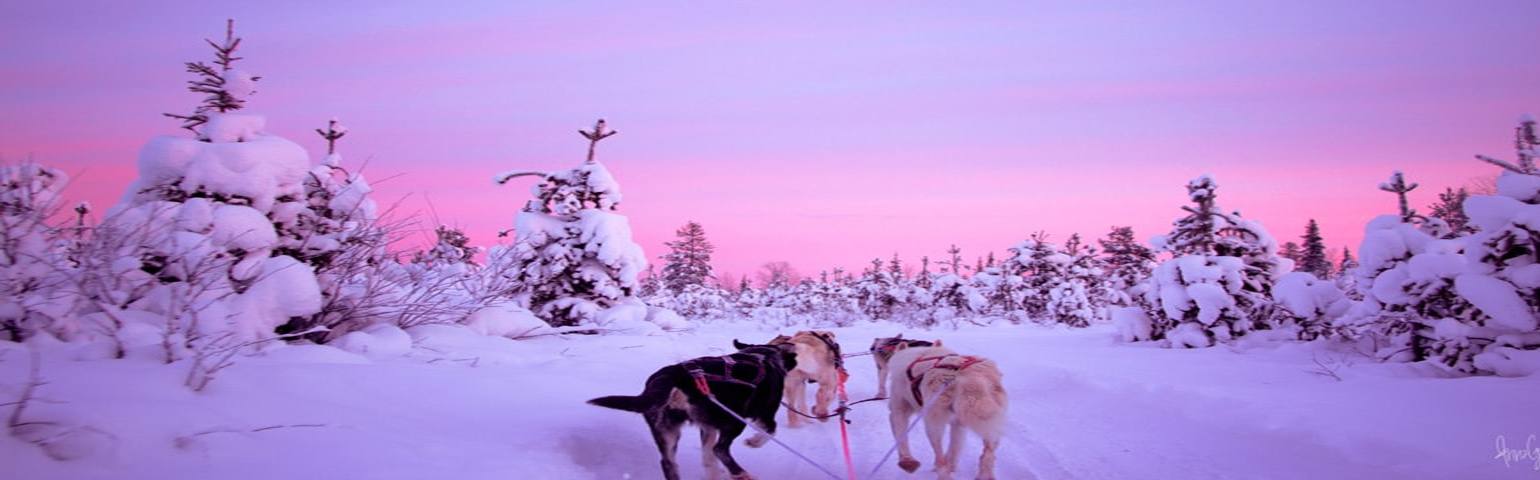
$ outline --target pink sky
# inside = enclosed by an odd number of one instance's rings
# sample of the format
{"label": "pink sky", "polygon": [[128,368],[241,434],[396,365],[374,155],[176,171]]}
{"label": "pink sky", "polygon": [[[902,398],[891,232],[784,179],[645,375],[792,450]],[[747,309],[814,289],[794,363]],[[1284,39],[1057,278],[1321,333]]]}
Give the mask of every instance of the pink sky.
{"label": "pink sky", "polygon": [[245,43],[245,68],[265,76],[250,109],[268,115],[270,129],[319,152],[325,144],[310,131],[337,115],[354,130],[340,145],[349,163],[366,162],[383,204],[402,198],[401,211],[465,228],[479,244],[492,244],[527,197],[526,186],[495,188],[489,176],[502,170],[559,168],[581,161],[585,145],[573,131],[602,116],[623,133],[603,143],[599,156],[621,180],[636,238],[654,258],[679,224],[699,220],[718,247],[718,270],[739,275],[768,260],[787,260],[805,274],[835,265],[856,269],[875,256],[938,257],[954,242],[969,257],[1002,250],[1035,231],[1100,237],[1111,225],[1132,225],[1143,238],[1162,232],[1181,212],[1185,180],[1207,172],[1219,178],[1221,205],[1262,221],[1282,240],[1297,237],[1308,218],[1318,218],[1330,244],[1356,246],[1364,221],[1394,208],[1394,199],[1374,187],[1396,168],[1425,185],[1413,194],[1415,203],[1494,171],[1471,160],[1475,152],[1511,156],[1511,128],[1520,112],[1540,110],[1538,2],[1495,2],[1205,2],[1111,7],[1014,2],[880,7],[776,4],[521,5],[516,2],[455,2],[453,9],[416,2],[7,2],[0,6],[0,160],[35,158],[79,174],[70,194],[102,206],[113,204],[133,175],[137,149],[152,135],[180,133],[160,112],[189,110],[197,96],[184,91],[180,62],[208,57],[201,39],[220,35],[224,17],[235,17]]}

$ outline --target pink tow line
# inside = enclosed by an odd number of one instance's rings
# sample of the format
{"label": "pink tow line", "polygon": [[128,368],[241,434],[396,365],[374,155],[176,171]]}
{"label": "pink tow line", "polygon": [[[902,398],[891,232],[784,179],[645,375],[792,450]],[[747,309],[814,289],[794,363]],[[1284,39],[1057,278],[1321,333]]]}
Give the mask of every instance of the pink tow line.
{"label": "pink tow line", "polygon": [[841,431],[844,458],[847,468],[847,475],[850,480],[857,480],[856,472],[853,463],[850,443],[848,433],[848,423],[845,418],[846,406],[848,402],[848,397],[845,387],[845,382],[848,378],[848,373],[842,370],[839,373],[840,381],[838,385],[838,392],[840,403],[840,416],[839,420]]}

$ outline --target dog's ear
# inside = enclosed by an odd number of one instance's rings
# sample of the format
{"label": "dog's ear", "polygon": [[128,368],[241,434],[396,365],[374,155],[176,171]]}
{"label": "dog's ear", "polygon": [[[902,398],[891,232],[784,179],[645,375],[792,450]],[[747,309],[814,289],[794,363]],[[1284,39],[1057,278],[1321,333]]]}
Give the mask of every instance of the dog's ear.
{"label": "dog's ear", "polygon": [[753,346],[754,345],[742,344],[738,339],[733,339],[733,345],[735,349],[740,350]]}
{"label": "dog's ear", "polygon": [[932,346],[936,347],[940,347],[943,345],[941,339],[937,339],[932,341]]}

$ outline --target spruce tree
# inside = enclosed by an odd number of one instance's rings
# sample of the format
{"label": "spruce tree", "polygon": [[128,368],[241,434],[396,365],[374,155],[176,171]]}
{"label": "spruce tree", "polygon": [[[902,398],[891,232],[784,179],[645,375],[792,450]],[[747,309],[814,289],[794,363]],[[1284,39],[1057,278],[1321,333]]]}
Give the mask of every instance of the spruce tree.
{"label": "spruce tree", "polygon": [[535,198],[527,202],[515,219],[516,240],[512,257],[515,264],[507,269],[514,274],[515,296],[553,326],[567,326],[596,321],[599,312],[635,295],[639,287],[637,277],[646,267],[646,256],[632,239],[628,219],[616,212],[622,198],[619,184],[605,167],[594,158],[596,143],[615,134],[601,118],[590,131],[578,131],[589,143],[587,160],[577,167],[553,172],[508,172],[494,177],[496,183],[503,184],[514,178],[528,176],[542,178],[534,190]]}
{"label": "spruce tree", "polygon": [[1476,231],[1463,209],[1463,204],[1470,195],[1465,187],[1457,189],[1446,187],[1445,191],[1438,196],[1438,201],[1429,207],[1429,216],[1443,221],[1449,228],[1451,236],[1461,236],[1470,234]]}
{"label": "spruce tree", "polygon": [[1540,156],[1540,127],[1532,116],[1524,115],[1515,131],[1516,162],[1512,163],[1484,156],[1477,157],[1504,170],[1497,181],[1497,194],[1470,197],[1462,208],[1477,231],[1469,237],[1464,254],[1470,268],[1455,281],[1455,290],[1481,313],[1473,317],[1454,317],[1441,320],[1432,349],[1432,358],[1445,366],[1464,372],[1522,375],[1532,370],[1531,350],[1540,349],[1540,220],[1540,167],[1535,162]]}
{"label": "spruce tree", "polygon": [[1153,251],[1136,240],[1132,227],[1115,225],[1104,239],[1099,240],[1102,250],[1102,260],[1108,269],[1107,273],[1112,288],[1124,294],[1124,298],[1116,303],[1127,306],[1134,295],[1133,288],[1149,276],[1155,265],[1155,255]]}
{"label": "spruce tree", "polygon": [[962,277],[962,264],[963,260],[961,254],[961,250],[957,245],[953,244],[948,248],[947,252],[949,256],[946,264],[948,268],[941,273],[949,273]]}
{"label": "spruce tree", "polygon": [[1327,256],[1326,246],[1320,232],[1319,225],[1314,219],[1310,219],[1307,224],[1305,234],[1301,237],[1304,243],[1296,270],[1310,273],[1320,279],[1330,278],[1332,271],[1332,266]]}
{"label": "spruce tree", "polygon": [[703,286],[714,277],[711,264],[711,257],[714,252],[714,247],[707,239],[701,224],[691,221],[676,231],[676,240],[664,243],[671,251],[661,257],[665,264],[661,273],[663,286],[672,292],[682,292],[692,286]]}
{"label": "spruce tree", "polygon": [[1167,338],[1172,346],[1204,347],[1229,340],[1266,325],[1262,321],[1272,316],[1271,286],[1281,273],[1284,260],[1277,256],[1277,244],[1260,224],[1242,218],[1238,212],[1223,213],[1215,203],[1217,184],[1210,176],[1200,176],[1187,184],[1189,200],[1195,205],[1182,207],[1189,214],[1174,222],[1172,233],[1155,239],[1157,249],[1173,253],[1175,257],[1160,264],[1144,288],[1146,315],[1151,319],[1151,339]]}
{"label": "spruce tree", "polygon": [[1302,259],[1303,251],[1299,244],[1292,241],[1288,241],[1281,245],[1279,251],[1279,256],[1294,262],[1296,270],[1298,269]]}

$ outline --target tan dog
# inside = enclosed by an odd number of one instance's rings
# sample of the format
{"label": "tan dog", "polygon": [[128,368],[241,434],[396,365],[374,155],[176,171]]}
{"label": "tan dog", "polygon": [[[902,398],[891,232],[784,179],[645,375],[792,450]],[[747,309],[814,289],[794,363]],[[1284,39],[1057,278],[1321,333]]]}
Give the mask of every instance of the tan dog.
{"label": "tan dog", "polygon": [[[1007,397],[1001,382],[1002,376],[995,362],[980,357],[959,355],[944,347],[909,347],[901,344],[890,360],[894,370],[890,383],[890,422],[898,447],[900,468],[912,473],[921,465],[910,453],[907,429],[912,416],[924,410],[925,431],[935,454],[935,468],[939,479],[949,480],[958,465],[958,457],[967,430],[972,430],[982,438],[984,446],[979,462],[977,480],[994,480],[994,463],[1007,411]],[[946,428],[950,428],[950,445],[943,451],[941,439]]]}
{"label": "tan dog", "polygon": [[884,337],[875,338],[869,350],[876,364],[878,375],[878,388],[877,397],[884,398],[888,397],[887,390],[888,381],[887,374],[890,360],[894,353],[900,349],[899,345],[903,344],[904,348],[942,346],[941,340],[937,339],[932,341],[912,339],[903,339],[902,334],[892,337]]}
{"label": "tan dog", "polygon": [[[795,346],[797,353],[797,367],[788,373],[785,379],[784,397],[791,409],[817,416],[829,415],[829,408],[835,397],[843,368],[842,357],[833,333],[826,331],[801,331],[789,336],[781,335],[770,341],[771,345],[790,344]],[[806,394],[808,382],[818,383],[814,407],[810,413],[807,409]],[[800,415],[788,410],[787,426],[794,428],[807,420]]]}

